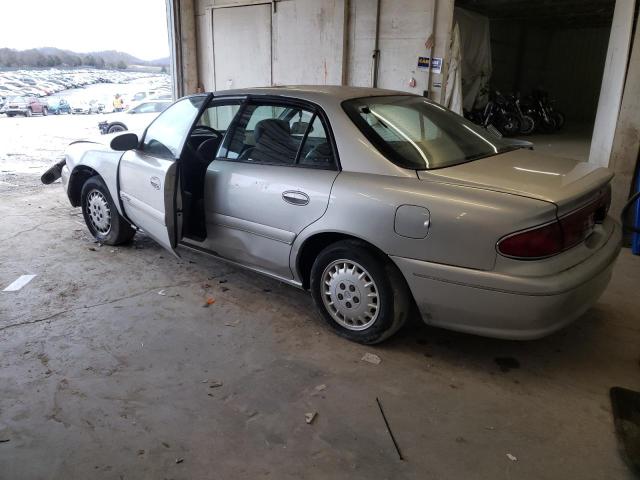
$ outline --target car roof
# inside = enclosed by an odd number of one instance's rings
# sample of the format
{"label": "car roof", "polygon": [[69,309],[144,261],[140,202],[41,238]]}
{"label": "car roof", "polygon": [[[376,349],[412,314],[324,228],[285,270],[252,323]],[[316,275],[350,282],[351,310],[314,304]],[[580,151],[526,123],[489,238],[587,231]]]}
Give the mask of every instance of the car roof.
{"label": "car roof", "polygon": [[403,95],[415,95],[408,92],[366,87],[341,86],[333,85],[296,85],[292,86],[285,86],[263,87],[250,88],[227,90],[213,92],[215,96],[235,96],[254,95],[281,96],[293,98],[297,98],[310,101],[318,101],[322,99],[326,101],[337,101],[341,102],[349,99],[374,96]]}

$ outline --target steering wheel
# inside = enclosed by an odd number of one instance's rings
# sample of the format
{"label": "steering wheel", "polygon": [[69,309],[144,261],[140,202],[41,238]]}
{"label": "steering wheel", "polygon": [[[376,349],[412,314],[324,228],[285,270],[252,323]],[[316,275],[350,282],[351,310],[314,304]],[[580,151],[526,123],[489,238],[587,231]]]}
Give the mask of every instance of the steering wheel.
{"label": "steering wheel", "polygon": [[329,144],[326,141],[315,146],[305,155],[304,160],[306,162],[317,162],[320,160],[324,160],[326,164],[326,159],[331,156],[331,152]]}
{"label": "steering wheel", "polygon": [[212,133],[217,137],[223,136],[223,132],[221,132],[211,127],[204,125],[199,125],[194,128],[193,132],[197,131],[198,130],[202,130],[207,131]]}

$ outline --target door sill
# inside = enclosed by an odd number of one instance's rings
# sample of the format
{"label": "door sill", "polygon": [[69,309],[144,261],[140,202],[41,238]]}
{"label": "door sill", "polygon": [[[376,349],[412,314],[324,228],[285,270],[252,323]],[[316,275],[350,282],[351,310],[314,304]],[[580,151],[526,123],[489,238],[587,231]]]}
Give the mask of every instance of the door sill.
{"label": "door sill", "polygon": [[194,251],[205,254],[214,258],[222,261],[231,265],[259,273],[263,275],[282,282],[300,289],[303,289],[302,283],[292,279],[280,276],[259,268],[247,265],[228,259],[217,254],[216,252],[193,245],[182,242],[179,242],[178,246]]}

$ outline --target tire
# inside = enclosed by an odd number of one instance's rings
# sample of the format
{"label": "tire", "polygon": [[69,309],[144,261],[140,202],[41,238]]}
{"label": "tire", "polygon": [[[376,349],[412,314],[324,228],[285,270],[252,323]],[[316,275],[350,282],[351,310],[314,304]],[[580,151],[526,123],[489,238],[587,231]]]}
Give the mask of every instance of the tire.
{"label": "tire", "polygon": [[534,131],[536,126],[535,121],[532,117],[527,115],[523,115],[521,118],[520,134],[528,135],[530,134]]}
{"label": "tire", "polygon": [[538,126],[538,130],[542,133],[548,134],[550,133],[554,133],[556,130],[556,123],[554,118],[550,117],[548,121],[546,121],[542,119]]}
{"label": "tire", "polygon": [[505,136],[512,136],[518,134],[520,130],[521,126],[520,121],[518,117],[512,114],[505,114],[501,120],[499,128],[500,132]]}
{"label": "tire", "polygon": [[105,184],[99,176],[92,176],[83,185],[81,193],[81,205],[84,219],[91,234],[101,243],[109,245],[117,245],[125,243],[131,240],[135,233],[135,229],[119,214],[116,206]]}
{"label": "tire", "polygon": [[31,117],[33,114],[32,110],[30,109],[32,108],[28,108],[25,113],[25,117]]}
{"label": "tire", "polygon": [[45,108],[43,108],[42,114],[43,116],[47,116],[48,114],[48,110],[45,106]]}
{"label": "tire", "polygon": [[7,114],[7,116],[11,118],[15,116],[15,114],[11,113],[12,114]]}
{"label": "tire", "polygon": [[[383,341],[391,336],[402,327],[411,312],[412,301],[405,280],[395,265],[387,258],[381,259],[376,255],[362,242],[355,240],[343,240],[328,246],[317,257],[312,267],[310,286],[314,302],[322,318],[338,335],[355,342],[365,344],[375,344]],[[349,317],[341,312],[353,313],[354,317]],[[367,306],[362,302],[367,298]]]}
{"label": "tire", "polygon": [[554,111],[551,115],[551,116],[555,122],[555,126],[556,130],[560,130],[564,127],[565,123],[565,116],[562,112],[556,111]]}
{"label": "tire", "polygon": [[110,125],[107,130],[107,133],[113,133],[120,132],[128,130],[127,129],[124,125],[118,124],[113,124],[115,125]]}

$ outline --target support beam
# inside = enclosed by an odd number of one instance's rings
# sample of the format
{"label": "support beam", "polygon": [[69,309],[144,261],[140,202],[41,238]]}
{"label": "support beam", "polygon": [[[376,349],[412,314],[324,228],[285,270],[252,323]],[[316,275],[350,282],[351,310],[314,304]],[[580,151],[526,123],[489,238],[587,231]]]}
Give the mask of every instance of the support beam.
{"label": "support beam", "polygon": [[589,162],[604,166],[608,166],[613,144],[614,137],[625,81],[634,15],[635,0],[617,0],[614,13],[600,94],[594,128],[589,158]]}
{"label": "support beam", "polygon": [[178,98],[196,92],[198,85],[198,77],[197,54],[195,4],[195,0],[167,0],[167,14],[172,62],[172,75],[174,82],[174,96]]}
{"label": "support beam", "polygon": [[636,20],[635,34],[621,107],[615,134],[609,167],[614,170],[616,175],[613,181],[613,192],[611,212],[617,219],[629,196],[634,175],[637,166],[640,153],[640,17]]}

